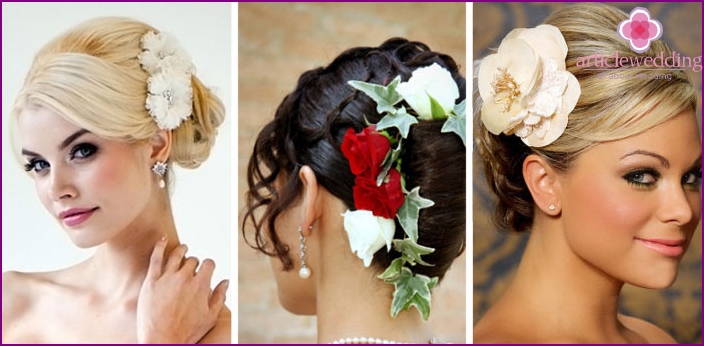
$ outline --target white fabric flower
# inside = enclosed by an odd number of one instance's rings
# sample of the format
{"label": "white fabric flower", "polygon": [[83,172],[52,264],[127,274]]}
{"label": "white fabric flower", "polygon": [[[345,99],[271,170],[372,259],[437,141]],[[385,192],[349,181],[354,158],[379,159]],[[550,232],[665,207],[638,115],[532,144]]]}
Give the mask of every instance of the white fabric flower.
{"label": "white fabric flower", "polygon": [[165,73],[159,73],[150,78],[148,82],[149,94],[146,101],[146,107],[161,129],[175,129],[192,113],[192,92],[190,76],[178,73],[167,74]]}
{"label": "white fabric flower", "polygon": [[358,257],[363,260],[365,267],[369,267],[373,258],[373,255],[386,244],[388,252],[391,248],[392,241],[395,231],[395,223],[393,219],[388,219],[381,217],[374,216],[372,212],[367,210],[348,211],[342,214],[344,218],[344,228],[348,236],[352,252],[357,254]]}
{"label": "white fabric flower", "polygon": [[552,143],[563,133],[567,125],[568,115],[574,108],[581,92],[578,81],[571,73],[566,71],[565,60],[567,52],[567,45],[559,29],[550,25],[542,25],[531,29],[515,29],[502,40],[497,53],[487,56],[482,62],[478,76],[478,88],[483,101],[481,121],[492,134],[517,134],[528,146],[539,147]]}
{"label": "white fabric flower", "polygon": [[436,63],[431,65],[414,70],[411,77],[407,82],[403,82],[398,85],[396,90],[417,114],[419,119],[428,120],[432,120],[430,96],[434,98],[442,107],[445,111],[445,114],[449,114],[453,109],[455,105],[455,101],[459,98],[459,90],[449,71],[446,70]]}
{"label": "white fabric flower", "polygon": [[159,128],[171,130],[176,128],[192,114],[193,93],[191,83],[191,76],[194,71],[190,58],[173,37],[165,33],[156,33],[150,31],[143,36],[141,42],[143,51],[139,54],[138,58],[142,67],[150,76],[148,80],[148,93],[145,104],[146,108],[157,123]]}

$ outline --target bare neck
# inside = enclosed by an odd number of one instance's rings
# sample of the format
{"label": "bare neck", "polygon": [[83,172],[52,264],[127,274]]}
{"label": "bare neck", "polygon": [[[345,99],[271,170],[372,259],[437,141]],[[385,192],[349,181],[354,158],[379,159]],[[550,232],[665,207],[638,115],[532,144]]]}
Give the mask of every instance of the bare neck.
{"label": "bare neck", "polygon": [[164,193],[160,197],[154,198],[140,215],[124,230],[115,237],[97,247],[94,256],[78,266],[79,273],[94,286],[95,290],[108,299],[136,299],[149,266],[149,262],[153,248],[157,241],[165,235],[169,241],[166,251],[166,255],[180,243],[177,234],[168,196]]}
{"label": "bare neck", "polygon": [[[345,338],[363,337],[383,339],[402,342],[419,343],[426,343],[433,338],[433,334],[426,322],[423,321],[415,307],[411,307],[408,311],[402,310],[395,318],[391,318],[390,311],[394,288],[393,284],[387,284],[377,278],[371,268],[365,268],[361,260],[355,257],[347,246],[346,250],[341,248],[336,251],[348,251],[350,256],[338,256],[339,261],[334,260],[328,261],[322,269],[322,274],[318,283],[316,300],[318,343],[328,343]],[[333,258],[329,256],[324,258]]]}
{"label": "bare neck", "polygon": [[618,300],[623,283],[585,261],[572,251],[560,231],[558,222],[550,219],[536,218],[532,233],[514,279],[495,307],[499,311],[505,312],[509,311],[516,324],[527,336],[532,335],[559,342],[575,341],[586,342],[625,342],[629,337],[628,332],[618,320]]}

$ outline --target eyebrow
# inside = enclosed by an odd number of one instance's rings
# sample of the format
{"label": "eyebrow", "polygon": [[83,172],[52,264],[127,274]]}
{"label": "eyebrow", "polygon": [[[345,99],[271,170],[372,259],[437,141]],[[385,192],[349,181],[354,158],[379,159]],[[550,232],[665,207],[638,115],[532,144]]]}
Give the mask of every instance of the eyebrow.
{"label": "eyebrow", "polygon": [[636,155],[644,155],[653,157],[659,160],[661,163],[665,168],[669,168],[670,164],[668,160],[664,157],[656,153],[644,150],[636,150],[634,151],[629,153],[621,157],[621,160],[629,156]]}
{"label": "eyebrow", "polygon": [[[89,131],[85,129],[80,129],[67,137],[61,142],[59,146],[59,150],[62,150],[69,146],[70,144],[83,135],[90,132],[91,131]],[[39,157],[42,156],[32,151],[22,148],[21,153],[26,156],[34,156]]]}

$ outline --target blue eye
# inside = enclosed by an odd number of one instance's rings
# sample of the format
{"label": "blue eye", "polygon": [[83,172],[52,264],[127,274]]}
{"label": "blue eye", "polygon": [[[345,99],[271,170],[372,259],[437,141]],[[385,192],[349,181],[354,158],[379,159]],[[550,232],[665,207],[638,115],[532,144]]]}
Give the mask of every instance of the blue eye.
{"label": "blue eye", "polygon": [[654,170],[650,169],[640,169],[629,172],[622,177],[630,184],[640,187],[649,187],[654,186],[657,182],[660,176],[658,172]]}
{"label": "blue eye", "polygon": [[97,147],[91,144],[86,143],[82,143],[75,146],[70,153],[71,159],[80,159],[87,158],[93,155],[97,152]]}
{"label": "blue eye", "polygon": [[39,159],[33,159],[29,162],[24,165],[24,170],[28,172],[30,171],[39,172],[50,167],[47,161]]}

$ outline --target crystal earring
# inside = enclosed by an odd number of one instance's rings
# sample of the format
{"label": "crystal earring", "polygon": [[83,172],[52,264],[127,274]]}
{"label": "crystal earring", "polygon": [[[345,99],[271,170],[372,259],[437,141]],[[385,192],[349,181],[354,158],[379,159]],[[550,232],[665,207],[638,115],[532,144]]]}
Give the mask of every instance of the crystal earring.
{"label": "crystal earring", "polygon": [[548,208],[550,211],[554,211],[556,210],[556,206],[552,204],[550,204]]}
{"label": "crystal earring", "polygon": [[[302,227],[299,225],[298,229],[300,244],[301,269],[299,271],[299,276],[303,279],[308,279],[311,275],[311,271],[306,265],[306,258],[305,251],[306,249],[305,238],[302,233]],[[308,228],[312,230],[312,226]]]}
{"label": "crystal earring", "polygon": [[153,165],[152,170],[153,172],[160,177],[159,184],[160,189],[165,187],[165,182],[163,178],[167,170],[168,166],[168,164],[164,162],[158,161]]}

